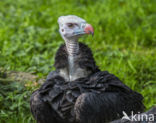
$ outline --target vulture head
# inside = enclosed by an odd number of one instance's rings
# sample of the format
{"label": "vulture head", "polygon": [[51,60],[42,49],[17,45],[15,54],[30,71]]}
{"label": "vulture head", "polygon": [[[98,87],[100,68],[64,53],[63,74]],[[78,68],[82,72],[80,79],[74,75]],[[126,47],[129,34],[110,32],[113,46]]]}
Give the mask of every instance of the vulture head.
{"label": "vulture head", "polygon": [[94,34],[93,27],[89,24],[83,19],[77,16],[73,15],[68,15],[66,16],[62,16],[58,18],[59,30],[59,31],[61,35],[64,40],[72,40],[77,39],[83,35],[86,34],[92,34],[92,35]]}

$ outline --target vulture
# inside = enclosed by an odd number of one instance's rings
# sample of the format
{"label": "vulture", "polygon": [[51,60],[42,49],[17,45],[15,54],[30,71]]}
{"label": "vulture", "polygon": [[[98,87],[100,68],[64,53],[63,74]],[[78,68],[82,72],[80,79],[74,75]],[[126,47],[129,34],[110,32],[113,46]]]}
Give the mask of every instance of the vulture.
{"label": "vulture", "polygon": [[54,66],[57,70],[50,72],[45,81],[40,88],[33,92],[30,99],[30,103],[31,111],[37,123],[106,123],[122,117],[123,115],[123,110],[129,116],[133,110],[133,113],[143,112],[144,108],[145,108],[142,102],[144,97],[139,93],[131,89],[123,83],[121,82],[119,78],[112,74],[107,71],[101,71],[96,64],[91,51],[89,47],[83,43],[78,42],[79,38],[84,35],[89,34],[93,35],[94,33],[93,27],[89,24],[83,19],[77,16],[73,15],[68,15],[66,16],[62,16],[58,18],[59,30],[60,33],[65,42],[64,44],[60,46],[55,56],[55,61]]}

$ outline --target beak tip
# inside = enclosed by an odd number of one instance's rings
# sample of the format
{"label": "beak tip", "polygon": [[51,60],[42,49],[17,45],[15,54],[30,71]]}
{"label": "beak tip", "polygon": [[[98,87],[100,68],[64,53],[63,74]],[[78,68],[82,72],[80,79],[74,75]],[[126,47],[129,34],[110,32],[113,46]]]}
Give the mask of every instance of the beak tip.
{"label": "beak tip", "polygon": [[91,33],[93,38],[94,35],[94,32]]}
{"label": "beak tip", "polygon": [[94,36],[94,32],[93,31],[89,31],[88,35],[89,34],[93,35],[91,36],[93,37]]}

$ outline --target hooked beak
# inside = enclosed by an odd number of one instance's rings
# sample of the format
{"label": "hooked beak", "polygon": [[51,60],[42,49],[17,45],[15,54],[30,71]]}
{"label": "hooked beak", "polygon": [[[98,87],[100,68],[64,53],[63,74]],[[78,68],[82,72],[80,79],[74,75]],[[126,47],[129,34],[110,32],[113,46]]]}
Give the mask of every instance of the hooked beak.
{"label": "hooked beak", "polygon": [[93,36],[94,35],[94,31],[93,27],[89,24],[86,24],[84,27],[74,31],[74,35],[88,34],[91,34]]}
{"label": "hooked beak", "polygon": [[90,35],[94,36],[94,29],[93,28],[90,24],[86,24],[85,28],[84,29],[84,30],[86,34],[92,34]]}

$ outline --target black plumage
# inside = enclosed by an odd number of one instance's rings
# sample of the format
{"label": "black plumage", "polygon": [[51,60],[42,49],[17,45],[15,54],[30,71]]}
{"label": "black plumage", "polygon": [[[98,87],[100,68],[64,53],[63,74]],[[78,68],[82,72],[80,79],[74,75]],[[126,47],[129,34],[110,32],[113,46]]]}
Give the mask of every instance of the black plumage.
{"label": "black plumage", "polygon": [[72,82],[66,81],[64,77],[60,73],[61,70],[68,70],[68,56],[65,45],[62,45],[58,50],[56,54],[55,61],[55,65],[56,71],[51,72],[48,76],[45,83],[37,90],[32,94],[30,104],[31,102],[31,110],[34,117],[38,123],[103,123],[111,121],[115,119],[121,118],[123,116],[122,111],[125,111],[129,116],[132,110],[135,113],[141,112],[144,110],[144,106],[142,102],[143,98],[142,95],[132,90],[121,82],[117,77],[110,73],[106,71],[100,71],[95,62],[91,51],[85,44],[79,43],[79,52],[77,55],[76,63],[81,69],[85,70],[89,74],[85,77],[79,78]]}
{"label": "black plumage", "polygon": [[[98,67],[97,67],[95,62],[91,51],[89,47],[86,45],[82,43],[79,43],[79,47],[80,47],[77,59],[76,60],[76,64],[78,64],[80,68],[88,70],[92,72],[93,73],[99,71]],[[68,55],[67,50],[65,44],[63,45],[61,45],[57,52],[55,57],[55,61],[54,65],[56,69],[57,70],[63,68],[68,68]]]}

